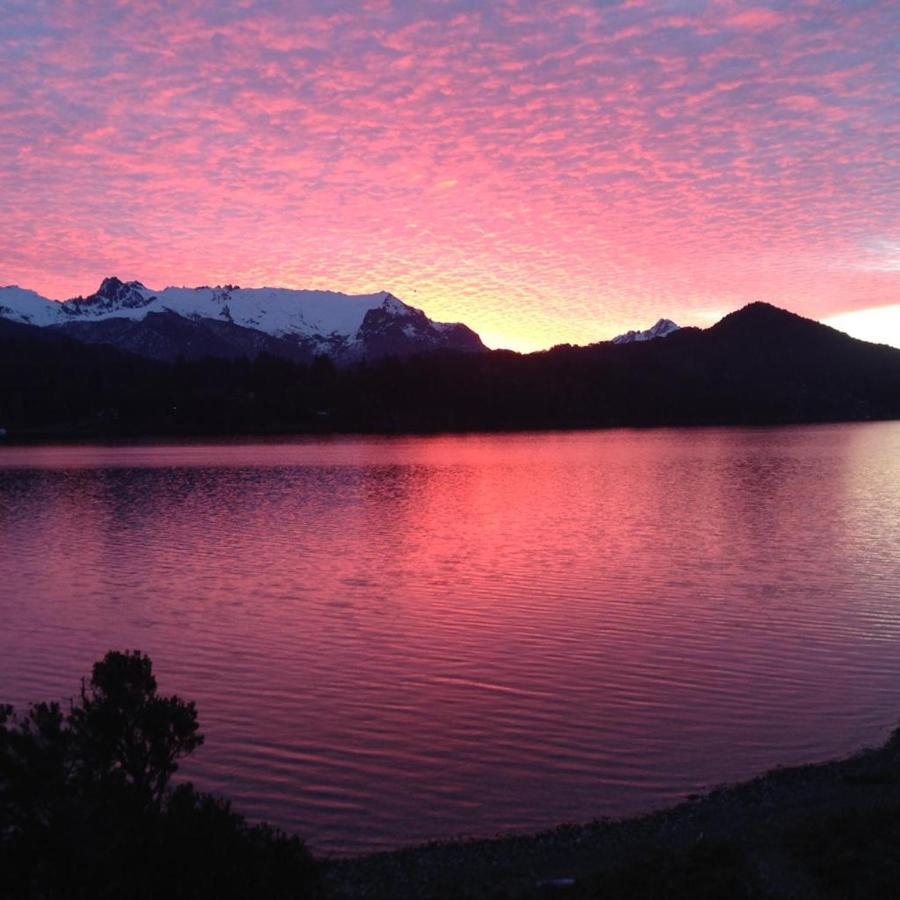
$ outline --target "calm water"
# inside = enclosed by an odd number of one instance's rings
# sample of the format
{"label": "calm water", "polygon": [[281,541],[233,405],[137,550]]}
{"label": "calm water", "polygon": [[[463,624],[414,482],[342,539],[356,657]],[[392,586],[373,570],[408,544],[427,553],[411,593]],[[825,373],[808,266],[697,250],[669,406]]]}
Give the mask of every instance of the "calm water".
{"label": "calm water", "polygon": [[900,718],[900,423],[756,430],[721,429],[168,446],[0,448],[0,700],[18,703],[74,694],[79,678],[107,649],[138,647],[152,656],[163,688],[197,700],[207,743],[184,769],[201,786],[234,797],[239,810],[300,832],[319,851],[349,852],[464,834],[482,835],[646,810],[724,780],[743,778],[780,764],[819,759],[883,740]]}

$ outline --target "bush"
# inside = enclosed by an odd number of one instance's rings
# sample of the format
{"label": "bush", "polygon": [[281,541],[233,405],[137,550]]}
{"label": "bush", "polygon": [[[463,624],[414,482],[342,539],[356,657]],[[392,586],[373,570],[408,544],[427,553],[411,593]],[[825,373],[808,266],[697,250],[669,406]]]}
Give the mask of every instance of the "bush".
{"label": "bush", "polygon": [[159,697],[150,659],[139,652],[111,652],[93,667],[92,677],[66,715],[58,703],[39,703],[17,717],[10,706],[0,707],[0,893],[11,898],[195,898],[305,897],[315,893],[316,867],[301,841],[263,825],[250,825],[224,801],[196,791],[190,784],[168,787],[180,760],[202,744],[195,706],[176,697]]}

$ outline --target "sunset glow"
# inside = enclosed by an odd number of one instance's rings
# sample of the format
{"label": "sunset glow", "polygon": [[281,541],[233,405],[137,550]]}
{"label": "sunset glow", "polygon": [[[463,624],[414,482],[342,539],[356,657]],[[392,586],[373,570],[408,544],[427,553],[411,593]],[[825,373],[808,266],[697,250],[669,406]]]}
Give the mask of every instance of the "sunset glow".
{"label": "sunset glow", "polygon": [[879,320],[871,338],[899,345],[900,125],[896,42],[900,8],[895,2],[790,2],[753,6],[737,2],[501,3],[303,3],[250,0],[227,4],[27,2],[3,2],[0,36],[0,284],[17,283],[58,299],[94,291],[104,275],[141,279],[146,285],[235,283],[364,292],[386,289],[440,321],[465,321],[490,345],[529,350],[564,342],[587,343],[667,317],[698,326],[758,298],[840,326]]}
{"label": "sunset glow", "polygon": [[826,324],[859,339],[876,343],[886,344],[900,348],[900,305],[868,309],[857,312],[845,313],[825,319]]}

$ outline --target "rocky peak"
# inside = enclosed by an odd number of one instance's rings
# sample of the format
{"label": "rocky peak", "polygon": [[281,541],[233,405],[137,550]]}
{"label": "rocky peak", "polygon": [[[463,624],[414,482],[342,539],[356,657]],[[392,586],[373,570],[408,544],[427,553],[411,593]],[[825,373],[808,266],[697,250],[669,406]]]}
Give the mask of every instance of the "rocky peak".
{"label": "rocky peak", "polygon": [[143,307],[150,303],[154,298],[140,281],[123,282],[114,275],[103,279],[99,288],[95,293],[84,298],[80,297],[68,301],[62,306],[65,313],[78,315],[83,312],[111,312],[125,308],[131,309]]}
{"label": "rocky peak", "polygon": [[612,339],[612,344],[625,344],[639,342],[644,342],[659,338],[663,338],[678,330],[679,326],[669,319],[661,318],[650,328],[646,330],[640,331],[631,330]]}

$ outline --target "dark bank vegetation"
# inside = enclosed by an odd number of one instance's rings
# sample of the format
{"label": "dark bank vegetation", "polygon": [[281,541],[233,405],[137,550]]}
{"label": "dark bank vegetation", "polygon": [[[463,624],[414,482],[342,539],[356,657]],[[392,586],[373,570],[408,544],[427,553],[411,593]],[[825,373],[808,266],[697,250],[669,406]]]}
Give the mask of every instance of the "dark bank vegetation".
{"label": "dark bank vegetation", "polygon": [[66,711],[57,703],[37,703],[17,716],[10,706],[0,706],[0,895],[8,899],[51,900],[58,898],[299,898],[315,895],[316,869],[302,842],[263,825],[250,825],[224,801],[194,790],[190,784],[170,785],[179,761],[202,744],[194,703],[159,695],[149,659],[139,653],[110,653],[93,667],[92,677]]}
{"label": "dark bank vegetation", "polygon": [[707,330],[683,329],[662,340],[620,346],[607,343],[578,348],[565,346],[527,356],[505,351],[469,354],[442,353],[384,360],[340,368],[324,357],[308,365],[262,353],[254,359],[211,359],[162,363],[120,352],[109,347],[85,344],[42,330],[0,319],[0,425],[14,438],[358,432],[384,433],[720,424],[776,424],[900,418],[900,350],[858,341],[827,327],[764,304],[752,304]]}
{"label": "dark bank vegetation", "polygon": [[896,898],[900,872],[900,730],[882,747],[836,762],[778,770],[741,785],[720,789],[672,808],[641,817],[564,826],[541,834],[442,843],[355,858],[314,861],[300,840],[263,825],[250,825],[224,801],[171,782],[179,761],[202,745],[194,703],[159,695],[149,659],[138,652],[110,653],[93,667],[92,676],[66,710],[57,703],[38,703],[17,715],[9,706],[0,706],[0,896],[14,900],[55,900],[65,898],[366,898],[370,900],[449,900],[453,898],[624,900],[635,898],[692,898],[696,900],[807,898]]}

